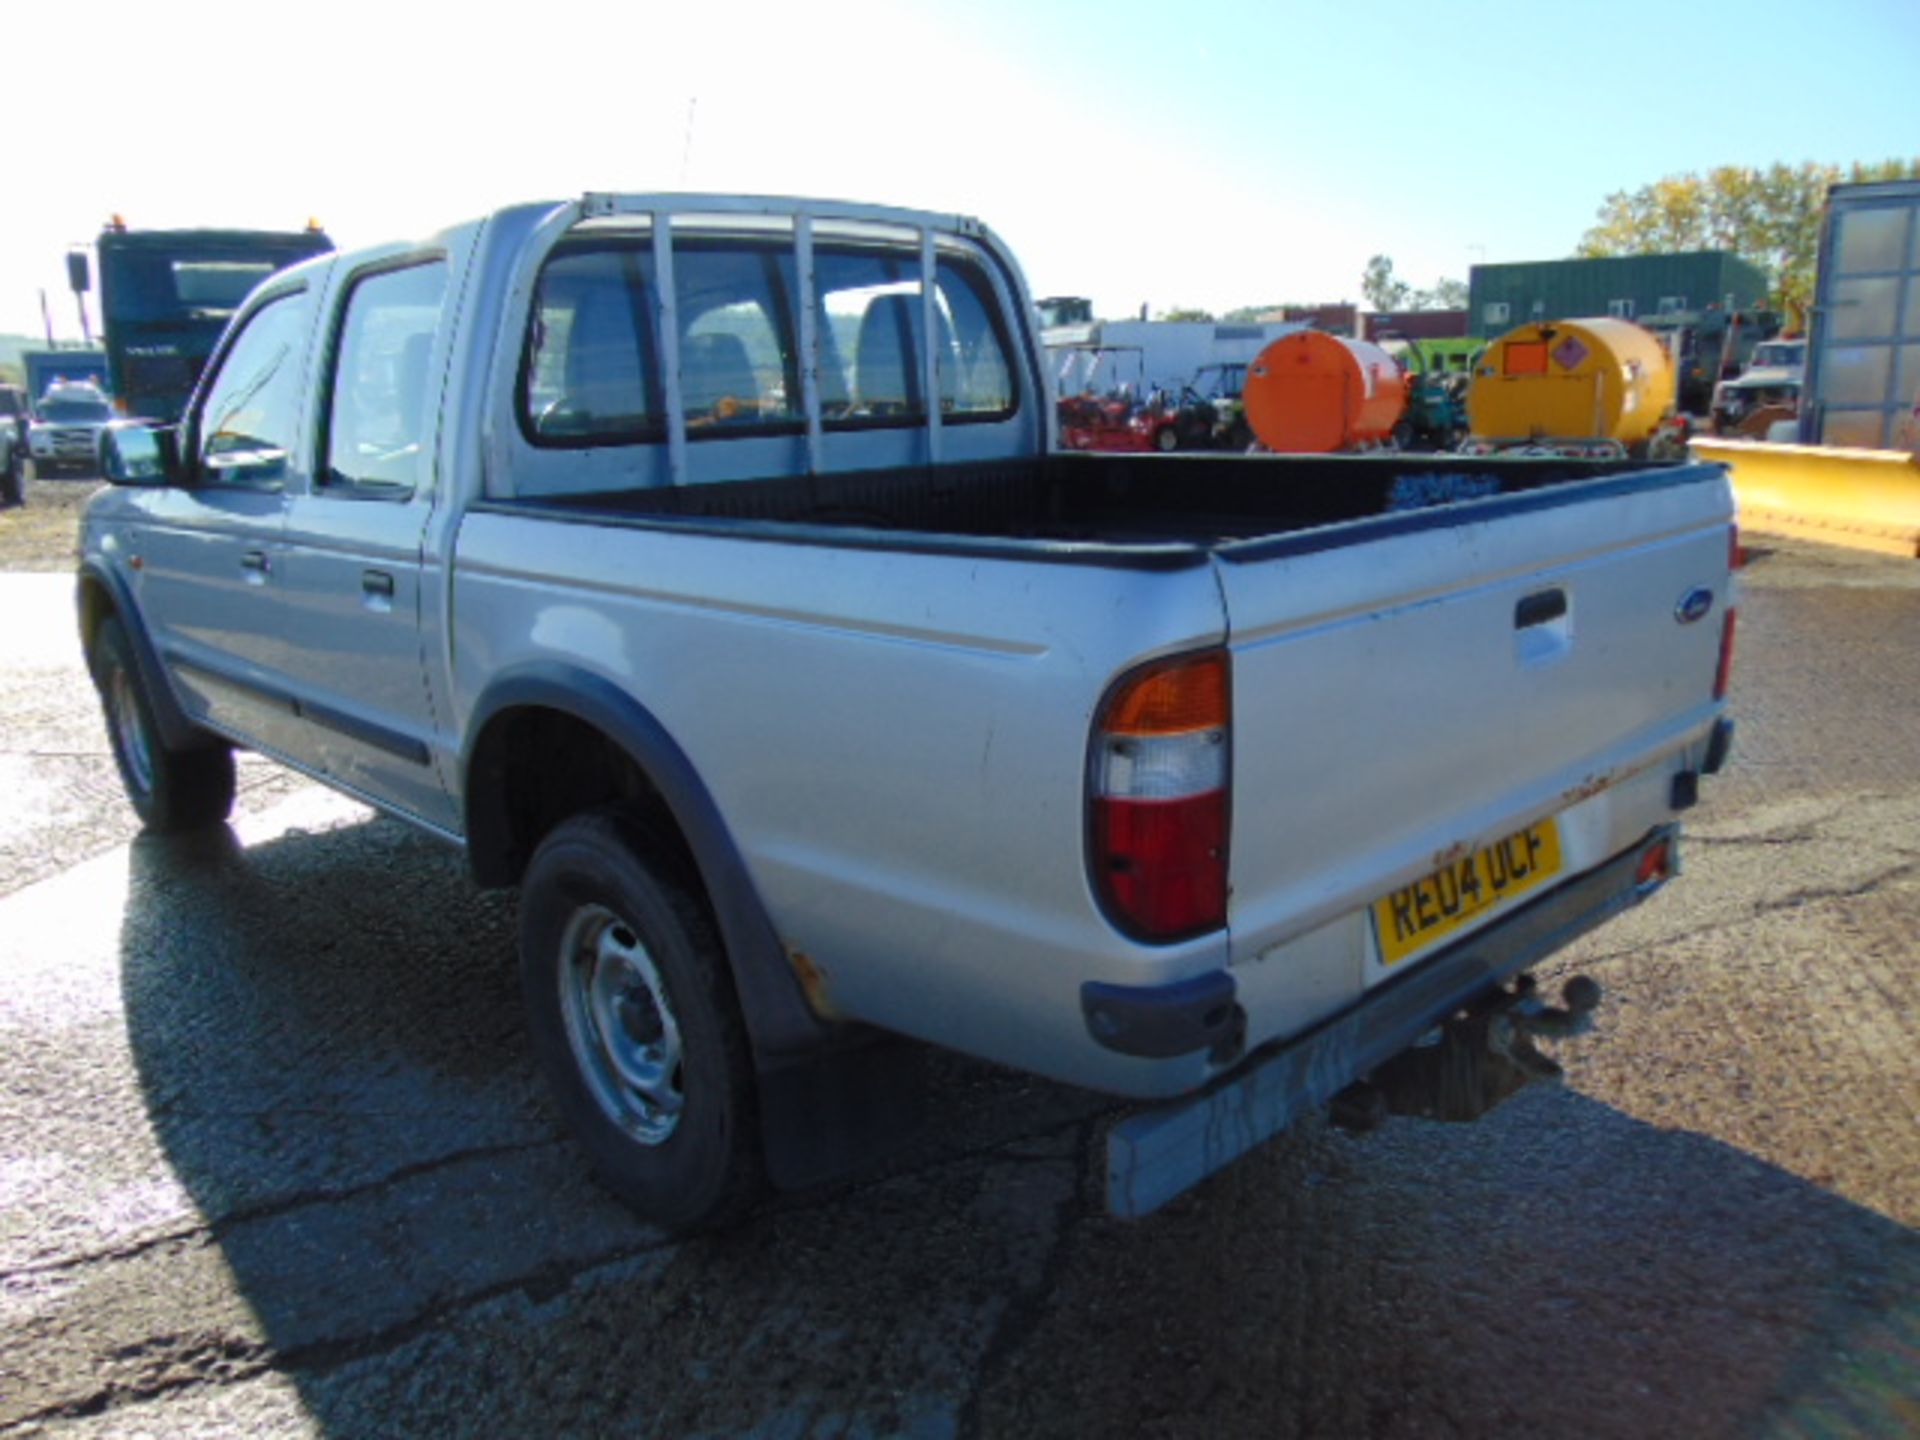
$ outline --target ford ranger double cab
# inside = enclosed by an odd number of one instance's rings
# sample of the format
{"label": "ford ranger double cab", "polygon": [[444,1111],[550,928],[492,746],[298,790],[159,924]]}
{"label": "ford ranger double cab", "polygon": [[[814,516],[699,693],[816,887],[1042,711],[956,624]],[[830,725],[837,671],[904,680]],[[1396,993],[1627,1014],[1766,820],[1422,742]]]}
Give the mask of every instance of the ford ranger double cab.
{"label": "ford ranger double cab", "polygon": [[117,424],[83,531],[78,620],[127,794],[154,831],[219,824],[232,804],[234,747],[252,748],[463,849],[480,885],[516,886],[528,1031],[561,1113],[610,1187],[655,1222],[688,1227],[739,1213],[761,1190],[839,1174],[902,1125],[924,1043],[1138,1101],[1107,1133],[1108,1205],[1143,1215],[1314,1109],[1467,1118],[1556,1064],[1532,1042],[1585,1028],[1598,988],[1571,984],[1561,1005],[1532,992],[1527,967],[1662,885],[1678,866],[1678,818],[1727,754],[1734,504],[1719,466],[1546,459],[1073,454],[1059,451],[1031,301],[1012,255],[969,218],[836,203],[711,196],[599,195],[505,210],[416,242],[319,257],[270,278],[238,310],[177,429]]}

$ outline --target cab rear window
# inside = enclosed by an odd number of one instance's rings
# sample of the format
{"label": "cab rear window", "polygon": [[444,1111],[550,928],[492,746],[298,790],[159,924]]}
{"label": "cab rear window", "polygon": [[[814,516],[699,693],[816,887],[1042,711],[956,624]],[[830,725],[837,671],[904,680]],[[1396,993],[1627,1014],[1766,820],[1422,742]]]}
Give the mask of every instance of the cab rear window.
{"label": "cab rear window", "polygon": [[[650,238],[643,236],[598,236],[565,241],[546,262],[539,280],[525,344],[519,389],[522,430],[535,445],[565,447],[644,443],[664,438],[667,400],[657,319],[662,313]],[[745,434],[798,433],[803,427],[796,262],[790,243],[759,238],[699,237],[676,241],[673,266],[680,412],[688,442]],[[815,248],[815,311],[821,420],[827,430],[921,424],[926,420],[926,315],[918,251],[888,246],[822,244]],[[1013,368],[990,284],[976,263],[943,253],[936,259],[933,313],[940,409],[944,423],[1004,419],[1014,411]]]}

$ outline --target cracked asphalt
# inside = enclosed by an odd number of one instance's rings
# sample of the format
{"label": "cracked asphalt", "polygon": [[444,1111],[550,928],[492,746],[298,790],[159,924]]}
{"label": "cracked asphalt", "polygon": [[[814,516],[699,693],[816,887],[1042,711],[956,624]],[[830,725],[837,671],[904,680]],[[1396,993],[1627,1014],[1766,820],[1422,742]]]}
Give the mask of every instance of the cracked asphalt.
{"label": "cracked asphalt", "polygon": [[1683,881],[1554,963],[1608,987],[1597,1037],[1569,1050],[1570,1083],[1528,1092],[1472,1127],[1397,1120],[1361,1139],[1309,1122],[1145,1222],[1108,1221],[1097,1199],[1106,1101],[948,1057],[933,1057],[929,1130],[875,1176],[775,1202],[729,1234],[675,1241],[637,1223],[593,1187],[537,1086],[517,1012],[512,897],[474,890],[451,852],[255,761],[232,826],[187,844],[135,837],[71,636],[65,576],[0,572],[0,1387],[0,1437],[480,1435],[841,1436],[1920,1434],[1920,982],[1920,564],[1758,538],[1741,605],[1735,762],[1690,818]]}

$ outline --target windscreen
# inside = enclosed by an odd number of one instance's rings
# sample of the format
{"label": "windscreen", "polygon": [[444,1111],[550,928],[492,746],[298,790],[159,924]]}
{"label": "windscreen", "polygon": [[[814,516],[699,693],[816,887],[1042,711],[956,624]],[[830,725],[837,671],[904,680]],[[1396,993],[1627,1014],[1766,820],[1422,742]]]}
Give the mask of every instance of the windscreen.
{"label": "windscreen", "polygon": [[135,322],[156,322],[183,319],[224,320],[232,315],[252,289],[277,270],[316,253],[316,246],[303,240],[269,244],[261,242],[180,242],[151,247],[111,247],[103,236],[101,259],[104,301],[113,320]]}
{"label": "windscreen", "polygon": [[42,420],[54,423],[79,423],[104,422],[111,419],[111,409],[105,402],[65,399],[49,399],[42,402],[39,408]]}

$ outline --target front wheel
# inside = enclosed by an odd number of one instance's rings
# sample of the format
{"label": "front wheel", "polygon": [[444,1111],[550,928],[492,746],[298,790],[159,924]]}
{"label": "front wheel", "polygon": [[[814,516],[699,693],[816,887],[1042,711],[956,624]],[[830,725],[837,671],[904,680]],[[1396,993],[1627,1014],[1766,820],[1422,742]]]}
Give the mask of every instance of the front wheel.
{"label": "front wheel", "polygon": [[1180,436],[1175,426],[1170,424],[1157,431],[1154,440],[1156,448],[1160,453],[1171,453],[1180,447]]}
{"label": "front wheel", "polygon": [[235,768],[231,748],[213,741],[201,748],[177,750],[164,746],[123,625],[111,615],[99,624],[88,652],[89,669],[100,696],[112,751],[127,797],[147,830],[162,833],[180,832],[221,824],[231,811],[235,793]]}
{"label": "front wheel", "polygon": [[520,926],[521,971],[532,1045],[562,1114],[608,1187],[641,1216],[673,1230],[724,1223],[745,1211],[763,1189],[755,1082],[748,1044],[723,946],[694,884],[639,822],[616,808],[589,812],[560,824],[538,847],[524,879]]}

